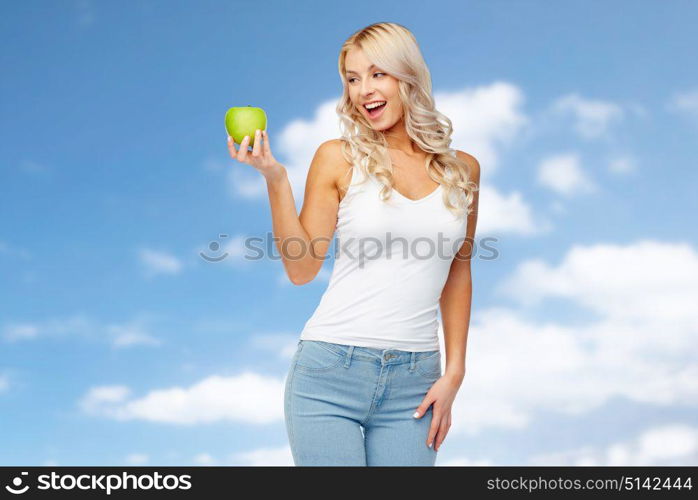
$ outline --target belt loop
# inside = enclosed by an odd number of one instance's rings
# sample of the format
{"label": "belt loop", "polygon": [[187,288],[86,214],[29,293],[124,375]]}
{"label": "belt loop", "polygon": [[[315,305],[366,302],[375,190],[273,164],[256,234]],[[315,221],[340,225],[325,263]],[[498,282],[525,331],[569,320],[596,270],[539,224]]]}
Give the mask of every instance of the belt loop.
{"label": "belt loop", "polygon": [[414,371],[415,367],[416,353],[417,352],[413,351],[411,353],[410,368],[410,372]]}
{"label": "belt loop", "polygon": [[346,353],[344,366],[345,368],[349,368],[354,349],[354,345],[350,345]]}

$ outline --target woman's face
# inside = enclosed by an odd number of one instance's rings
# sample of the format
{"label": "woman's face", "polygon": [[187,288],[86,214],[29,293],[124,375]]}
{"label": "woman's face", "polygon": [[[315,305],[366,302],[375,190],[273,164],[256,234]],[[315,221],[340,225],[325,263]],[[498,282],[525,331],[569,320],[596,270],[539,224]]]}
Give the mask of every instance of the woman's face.
{"label": "woman's face", "polygon": [[[398,80],[392,76],[382,72],[380,68],[373,66],[370,61],[366,59],[361,49],[351,49],[346,54],[345,61],[347,85],[351,101],[356,108],[368,121],[374,130],[384,130],[392,127],[402,118],[402,104],[399,97],[398,88]],[[374,101],[384,101],[386,104],[374,112],[370,112],[364,105]]]}

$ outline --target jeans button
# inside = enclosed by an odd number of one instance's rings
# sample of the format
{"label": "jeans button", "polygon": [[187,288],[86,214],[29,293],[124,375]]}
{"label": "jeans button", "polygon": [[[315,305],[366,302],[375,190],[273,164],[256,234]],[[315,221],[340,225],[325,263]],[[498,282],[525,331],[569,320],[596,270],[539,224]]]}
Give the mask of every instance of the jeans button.
{"label": "jeans button", "polygon": [[384,356],[384,358],[386,361],[390,359],[390,354],[387,354],[387,352]]}

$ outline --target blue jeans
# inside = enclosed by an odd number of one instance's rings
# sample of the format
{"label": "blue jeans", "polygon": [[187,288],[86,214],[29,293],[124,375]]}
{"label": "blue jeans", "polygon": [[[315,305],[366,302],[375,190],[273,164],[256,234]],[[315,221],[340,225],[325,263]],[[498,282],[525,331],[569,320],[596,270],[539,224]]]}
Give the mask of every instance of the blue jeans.
{"label": "blue jeans", "polygon": [[284,403],[285,423],[295,466],[434,466],[437,452],[426,444],[432,416],[432,405],[419,420],[412,416],[432,385],[441,377],[440,351],[419,352],[361,347],[311,340],[299,340],[285,384]]}

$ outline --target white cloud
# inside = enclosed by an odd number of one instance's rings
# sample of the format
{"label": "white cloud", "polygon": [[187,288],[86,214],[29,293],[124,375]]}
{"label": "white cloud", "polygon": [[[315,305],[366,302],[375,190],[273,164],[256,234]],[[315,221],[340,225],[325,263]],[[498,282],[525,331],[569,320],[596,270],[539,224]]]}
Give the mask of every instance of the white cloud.
{"label": "white cloud", "polygon": [[107,330],[112,337],[112,345],[117,348],[130,347],[136,345],[152,345],[156,346],[161,345],[161,341],[145,331],[143,326],[135,323],[120,325],[108,325]]}
{"label": "white cloud", "polygon": [[582,97],[575,93],[558,98],[552,105],[552,111],[559,113],[570,113],[574,116],[575,122],[575,129],[582,138],[589,139],[602,137],[607,134],[612,124],[619,121],[623,118],[624,114],[622,107],[612,102],[599,100],[587,99]]}
{"label": "white cloud", "polygon": [[0,254],[19,257],[25,260],[31,259],[31,254],[24,249],[16,247],[7,243],[7,242],[0,241]]}
{"label": "white cloud", "polygon": [[37,337],[39,330],[35,324],[23,323],[21,324],[8,324],[3,329],[3,337],[9,341],[14,341],[32,339]]}
{"label": "white cloud", "polygon": [[130,393],[130,388],[120,385],[113,385],[111,386],[103,386],[92,388],[88,392],[79,402],[79,406],[84,413],[93,414],[97,414],[107,407],[124,402]]}
{"label": "white cloud", "polygon": [[[698,257],[689,245],[643,241],[629,245],[600,245],[572,248],[557,267],[538,259],[524,262],[510,278],[503,281],[497,290],[522,305],[522,310],[494,306],[475,313],[469,335],[465,382],[454,405],[453,433],[477,433],[492,427],[519,429],[527,428],[539,412],[581,415],[598,408],[614,398],[622,398],[646,405],[695,407],[698,402],[698,346],[695,341],[698,330]],[[550,319],[535,321],[538,306],[543,317],[548,317],[545,299],[566,300],[579,309],[580,320],[563,323]]]}
{"label": "white cloud", "polygon": [[174,256],[165,252],[148,249],[140,249],[139,256],[141,263],[145,266],[147,274],[150,276],[157,274],[178,274],[182,268],[182,264],[180,260]]}
{"label": "white cloud", "polygon": [[529,461],[529,465],[595,466],[685,466],[698,464],[698,428],[683,424],[668,424],[648,429],[635,439],[611,444],[603,448],[588,446],[568,451],[535,455]]}
{"label": "white cloud", "polygon": [[[463,466],[489,466],[498,465],[487,459],[473,460],[466,458],[455,458],[442,460],[437,458],[436,466],[456,466],[454,467]],[[448,442],[448,436],[446,440]]]}
{"label": "white cloud", "polygon": [[516,191],[506,195],[491,187],[483,184],[480,189],[477,228],[477,237],[501,233],[508,233],[524,235],[534,235],[547,232],[553,228],[550,221],[542,219],[535,221],[531,207],[525,202],[521,194]]}
{"label": "white cloud", "polygon": [[625,174],[636,171],[637,167],[636,163],[634,159],[627,156],[620,156],[610,160],[608,167],[610,172],[618,174]]}
{"label": "white cloud", "polygon": [[3,338],[8,341],[21,341],[32,340],[44,337],[62,338],[76,336],[88,337],[94,334],[94,326],[90,320],[85,316],[81,314],[76,314],[70,317],[50,319],[42,322],[8,322],[3,327]]}
{"label": "white cloud", "polygon": [[525,100],[523,92],[516,86],[505,82],[496,82],[489,85],[452,92],[435,92],[434,97],[437,109],[450,118],[454,127],[453,146],[476,156],[482,167],[482,178],[484,179],[498,168],[499,160],[497,151],[501,146],[510,144],[522,133],[529,124],[529,119],[521,109]]}
{"label": "white cloud", "polygon": [[123,324],[114,323],[108,324],[102,324],[82,314],[76,314],[65,318],[54,318],[39,322],[7,323],[2,327],[2,335],[5,340],[10,342],[36,340],[43,338],[81,338],[99,341],[109,340],[114,348],[130,347],[138,345],[159,345],[163,343],[148,331],[146,324],[149,319],[149,315],[141,315]]}
{"label": "white cloud", "polygon": [[663,335],[658,340],[663,346],[668,342],[667,331],[698,326],[698,255],[688,243],[666,243],[649,240],[642,240],[630,245],[602,244],[572,247],[559,265],[552,266],[539,259],[523,262],[513,275],[500,286],[500,292],[526,304],[533,304],[549,297],[559,297],[566,298],[594,312],[618,321],[667,322],[661,329]]}
{"label": "white cloud", "polygon": [[[233,197],[240,197],[246,199],[258,199],[267,193],[266,181],[258,171],[253,167],[241,162],[237,162],[231,158],[233,164],[227,172],[226,179],[226,183],[228,191]],[[294,190],[294,196],[298,197],[298,191]],[[299,175],[294,173],[294,180]]]}
{"label": "white cloud", "polygon": [[[225,465],[234,466],[292,466],[294,465],[290,448],[287,444],[279,447],[264,447],[248,451],[236,452],[231,454]],[[213,465],[220,462],[208,453],[203,452],[196,455],[193,460],[197,465]]]}
{"label": "white cloud", "polygon": [[199,465],[211,465],[215,464],[215,460],[210,454],[206,453],[198,453],[194,458],[194,463],[195,463]]}
{"label": "white cloud", "polygon": [[682,113],[694,117],[698,116],[698,88],[696,89],[688,90],[684,92],[678,93],[673,96],[667,106],[668,110],[673,112]]}
{"label": "white cloud", "polygon": [[251,347],[271,353],[282,359],[290,359],[297,349],[297,345],[299,338],[297,333],[287,334],[282,333],[274,334],[264,334],[258,333],[250,336],[249,343]]}
{"label": "white cloud", "polygon": [[127,455],[125,459],[125,463],[132,465],[141,465],[147,463],[149,460],[149,455],[142,453],[132,453]]}
{"label": "white cloud", "polygon": [[571,153],[567,154],[560,154],[549,157],[542,161],[538,168],[537,179],[538,183],[562,195],[567,196],[593,192],[596,188],[580,165],[580,160],[577,154]]}
{"label": "white cloud", "polygon": [[287,445],[282,447],[272,448],[267,447],[245,452],[237,453],[232,456],[232,465],[257,466],[293,466],[294,464],[290,447]]}
{"label": "white cloud", "polygon": [[188,387],[175,387],[154,390],[142,397],[126,400],[131,390],[122,386],[93,387],[80,401],[80,407],[89,414],[102,416],[122,421],[135,419],[172,424],[192,425],[224,421],[240,422],[257,425],[276,422],[283,418],[283,409],[282,405],[284,380],[279,378],[265,376],[247,371],[235,376],[210,376]]}
{"label": "white cloud", "polygon": [[[250,260],[246,260],[255,257],[254,251],[245,248],[245,243],[250,237],[246,235],[238,234],[227,240],[223,246],[223,252],[228,254],[227,261],[232,262],[246,261],[253,262]],[[260,242],[257,240],[250,240],[249,243],[255,245],[255,248],[259,248]],[[257,238],[261,238],[258,235]]]}

